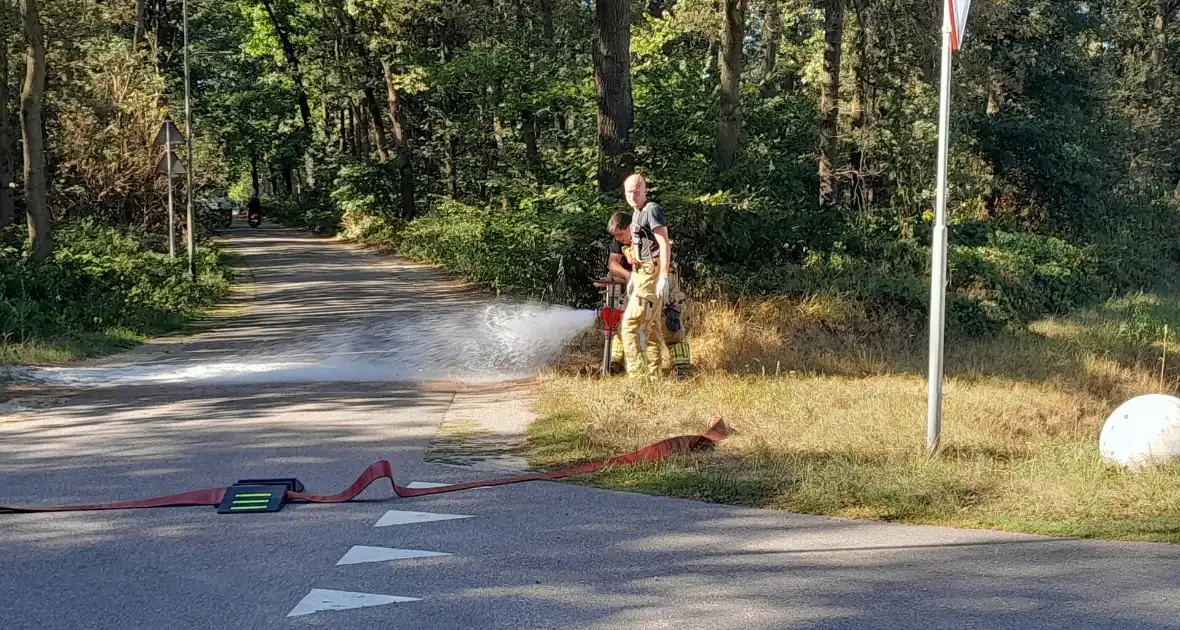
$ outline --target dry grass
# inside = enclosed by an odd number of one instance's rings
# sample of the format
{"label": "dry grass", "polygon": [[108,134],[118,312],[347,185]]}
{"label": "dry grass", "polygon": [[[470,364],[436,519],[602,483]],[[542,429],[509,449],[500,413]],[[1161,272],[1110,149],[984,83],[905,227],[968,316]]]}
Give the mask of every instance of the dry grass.
{"label": "dry grass", "polygon": [[[740,304],[706,304],[693,314],[693,351],[703,374],[694,380],[643,387],[622,380],[555,375],[542,386],[544,419],[534,426],[534,461],[545,466],[585,460],[634,448],[669,435],[700,431],[708,418],[720,414],[736,432],[716,450],[653,466],[612,471],[595,477],[595,484],[811,513],[1071,535],[1180,542],[1180,464],[1133,474],[1100,463],[1096,438],[1108,413],[1129,396],[1161,390],[1162,335],[1152,332],[1180,312],[1174,297],[1145,295],[1066,318],[1040,321],[1028,331],[991,340],[957,341],[948,346],[942,454],[932,459],[924,456],[926,400],[925,339],[890,321],[868,323],[856,306],[830,296]],[[1163,391],[1175,392],[1180,361],[1170,361],[1163,373]]]}

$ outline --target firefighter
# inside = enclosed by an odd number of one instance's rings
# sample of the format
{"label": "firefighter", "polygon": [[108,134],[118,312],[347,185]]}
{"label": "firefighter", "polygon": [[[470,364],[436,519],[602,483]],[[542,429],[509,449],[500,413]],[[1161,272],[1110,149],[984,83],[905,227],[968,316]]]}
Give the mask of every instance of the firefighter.
{"label": "firefighter", "polygon": [[624,189],[628,203],[635,211],[631,216],[617,212],[608,223],[608,230],[626,252],[630,266],[627,302],[620,327],[627,372],[631,377],[653,375],[662,367],[662,354],[669,354],[676,376],[686,375],[692,366],[681,315],[684,299],[672,262],[671,243],[663,210],[658,204],[646,200],[646,181],[636,173],[626,178]]}
{"label": "firefighter", "polygon": [[[609,249],[608,268],[611,277],[621,281],[629,287],[629,282],[633,268],[630,256],[630,250],[627,246],[631,244],[628,228],[630,224],[630,213],[617,213],[611,219],[610,225],[620,226],[624,229],[611,230],[612,238]],[[611,346],[610,368],[611,374],[625,371],[625,359],[623,345],[620,337],[620,333],[617,329],[614,334]],[[628,289],[624,289],[624,302],[621,306],[625,308]]]}

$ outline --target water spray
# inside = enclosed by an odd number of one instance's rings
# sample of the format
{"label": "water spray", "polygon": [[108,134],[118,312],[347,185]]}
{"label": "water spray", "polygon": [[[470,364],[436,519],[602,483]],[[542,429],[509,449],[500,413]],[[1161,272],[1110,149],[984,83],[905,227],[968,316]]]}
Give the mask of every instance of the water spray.
{"label": "water spray", "polygon": [[315,336],[292,335],[293,342],[273,350],[244,351],[203,361],[182,358],[134,366],[7,368],[8,378],[11,382],[73,386],[109,386],[199,382],[245,384],[289,382],[440,381],[493,382],[529,378],[559,358],[573,338],[594,325],[597,311],[534,303],[494,304],[447,308],[433,313],[400,313],[358,321]]}

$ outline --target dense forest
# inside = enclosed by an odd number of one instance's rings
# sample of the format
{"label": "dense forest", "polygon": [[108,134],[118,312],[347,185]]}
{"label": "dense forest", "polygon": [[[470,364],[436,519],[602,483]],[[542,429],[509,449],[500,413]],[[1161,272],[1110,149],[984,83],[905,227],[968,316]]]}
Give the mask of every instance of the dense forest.
{"label": "dense forest", "polygon": [[[507,291],[576,304],[594,300],[587,280],[604,272],[606,216],[622,206],[622,178],[641,171],[669,216],[675,251],[691,291],[699,297],[841,291],[882,312],[925,321],[935,177],[941,6],[936,0],[600,0],[597,4],[556,0],[193,0],[187,3],[195,198],[263,196],[265,213],[282,222],[385,245]],[[950,334],[989,331],[1169,278],[1180,255],[1180,124],[1180,0],[976,0],[955,65],[950,160]],[[98,291],[94,273],[152,285],[153,309],[211,296],[184,282],[183,261],[144,265],[137,276],[94,252],[126,237],[167,253],[166,181],[153,172],[162,149],[152,142],[165,115],[184,121],[183,3],[165,0],[21,0],[0,6],[0,182],[0,225],[10,246],[0,256],[6,301],[0,320],[5,336],[29,329],[32,314],[67,281]],[[207,253],[201,273],[213,275],[220,259]],[[132,256],[136,247],[126,244],[114,254]],[[61,326],[85,324],[84,312]]]}

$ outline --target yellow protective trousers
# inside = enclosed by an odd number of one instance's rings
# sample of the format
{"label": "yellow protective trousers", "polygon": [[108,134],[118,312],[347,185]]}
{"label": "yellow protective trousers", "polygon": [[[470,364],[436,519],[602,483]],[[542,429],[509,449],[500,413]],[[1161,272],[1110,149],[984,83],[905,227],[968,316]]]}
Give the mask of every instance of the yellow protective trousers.
{"label": "yellow protective trousers", "polygon": [[627,372],[630,377],[657,375],[662,367],[662,355],[666,353],[664,333],[663,301],[656,296],[656,288],[658,281],[658,263],[654,261],[644,261],[635,264],[631,275],[627,302],[620,327]]}

